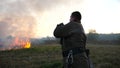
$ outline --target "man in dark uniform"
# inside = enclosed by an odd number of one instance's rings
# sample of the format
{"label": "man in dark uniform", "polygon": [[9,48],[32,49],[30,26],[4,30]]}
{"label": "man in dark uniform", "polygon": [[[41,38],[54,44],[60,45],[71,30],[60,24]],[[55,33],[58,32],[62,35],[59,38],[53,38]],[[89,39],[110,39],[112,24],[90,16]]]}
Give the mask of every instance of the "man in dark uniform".
{"label": "man in dark uniform", "polygon": [[89,64],[87,55],[85,51],[86,49],[86,35],[85,35],[83,27],[81,23],[81,15],[79,11],[76,11],[72,13],[70,17],[70,21],[69,23],[65,25],[62,23],[57,25],[56,29],[54,31],[54,35],[56,38],[60,38],[61,40],[62,47],[63,59],[63,64],[64,68],[89,68]]}

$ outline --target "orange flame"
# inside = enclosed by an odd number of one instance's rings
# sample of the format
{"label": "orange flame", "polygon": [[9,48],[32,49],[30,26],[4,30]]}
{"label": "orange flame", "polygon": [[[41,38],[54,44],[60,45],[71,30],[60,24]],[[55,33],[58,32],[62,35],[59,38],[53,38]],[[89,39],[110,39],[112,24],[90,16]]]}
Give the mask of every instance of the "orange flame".
{"label": "orange flame", "polygon": [[15,47],[13,48],[30,48],[31,46],[30,40],[28,38],[24,39],[22,39],[18,37],[17,36],[14,40],[12,45],[10,45]]}
{"label": "orange flame", "polygon": [[26,42],[26,46],[25,44],[24,48],[30,48],[31,47],[31,43],[30,42]]}

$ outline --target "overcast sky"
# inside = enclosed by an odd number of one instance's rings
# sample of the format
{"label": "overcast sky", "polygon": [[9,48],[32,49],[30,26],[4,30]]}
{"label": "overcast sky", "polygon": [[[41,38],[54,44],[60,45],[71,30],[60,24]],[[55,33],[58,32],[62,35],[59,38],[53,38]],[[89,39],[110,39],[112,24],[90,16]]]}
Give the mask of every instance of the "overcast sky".
{"label": "overcast sky", "polygon": [[87,33],[89,29],[94,29],[99,33],[120,33],[120,29],[119,25],[120,21],[120,0],[0,0],[0,37],[4,37],[12,35],[13,36],[23,36],[38,37],[53,36],[52,34],[54,29],[56,26],[58,24],[62,22],[65,24],[69,22],[69,17],[72,12],[78,10],[76,11],[80,11],[82,15],[82,23],[85,29],[86,34]]}

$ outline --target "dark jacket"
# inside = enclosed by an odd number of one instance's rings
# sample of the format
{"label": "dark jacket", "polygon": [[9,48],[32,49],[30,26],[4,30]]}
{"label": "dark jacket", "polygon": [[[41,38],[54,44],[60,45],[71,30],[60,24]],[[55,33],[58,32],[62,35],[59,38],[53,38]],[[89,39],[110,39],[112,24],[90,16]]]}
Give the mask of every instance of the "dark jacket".
{"label": "dark jacket", "polygon": [[82,24],[75,22],[71,22],[65,25],[58,25],[55,30],[54,33],[54,35],[55,37],[63,39],[62,42],[63,48],[62,46],[64,52],[64,50],[69,50],[69,49],[77,47],[81,47],[81,48],[85,49],[86,41],[86,36],[84,32],[84,30],[82,26]]}
{"label": "dark jacket", "polygon": [[[78,47],[84,50],[87,48],[85,48],[86,42],[86,35],[85,35],[83,27],[81,23],[73,22],[69,22],[69,23],[65,25],[61,24],[57,25],[56,29],[54,31],[54,36],[57,38],[61,38],[62,48],[62,52],[72,49]],[[85,52],[73,56],[74,61],[72,65],[72,68],[89,68],[89,65],[87,57]],[[64,60],[63,64],[64,62],[63,66],[64,64],[64,68],[67,68],[66,61],[67,57],[63,57],[63,62]]]}

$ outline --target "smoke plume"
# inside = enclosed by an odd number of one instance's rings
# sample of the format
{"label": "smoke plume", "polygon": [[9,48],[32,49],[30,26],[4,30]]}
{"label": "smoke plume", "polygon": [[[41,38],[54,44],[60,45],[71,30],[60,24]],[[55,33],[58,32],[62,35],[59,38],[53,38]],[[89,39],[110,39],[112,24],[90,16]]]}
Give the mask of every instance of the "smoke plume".
{"label": "smoke plume", "polygon": [[[38,22],[37,21],[41,22],[38,20],[43,17],[41,16],[43,15],[45,11],[49,11],[54,8],[60,8],[57,6],[62,6],[62,5],[75,3],[76,1],[79,2],[82,0],[0,0],[0,49],[3,48],[3,49],[8,48],[10,47],[12,43],[14,43],[15,38],[18,37],[20,41],[22,40],[22,42],[24,37],[25,38],[31,38],[36,36]],[[41,29],[43,30],[42,27]],[[23,39],[21,39],[19,38],[22,38]],[[12,46],[14,47],[13,44]],[[25,40],[27,39],[24,39]]]}
{"label": "smoke plume", "polygon": [[[15,35],[25,36],[27,33],[27,36],[34,37],[35,35],[36,26],[37,24],[35,16],[37,16],[38,15],[42,17],[42,15],[44,11],[48,11],[57,6],[63,5],[67,3],[70,4],[68,3],[73,3],[77,0],[74,1],[72,0],[0,0],[0,38],[8,36],[17,36]],[[76,1],[80,1],[78,0]]]}

